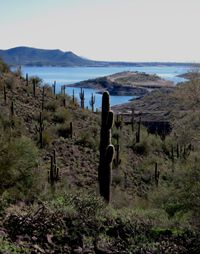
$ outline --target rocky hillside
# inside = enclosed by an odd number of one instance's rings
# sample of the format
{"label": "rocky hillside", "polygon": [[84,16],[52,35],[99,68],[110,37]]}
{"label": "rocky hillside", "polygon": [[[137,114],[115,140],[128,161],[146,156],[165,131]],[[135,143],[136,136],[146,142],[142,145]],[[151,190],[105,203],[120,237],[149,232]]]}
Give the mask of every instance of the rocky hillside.
{"label": "rocky hillside", "polygon": [[[130,124],[126,124],[121,115],[115,114],[115,120],[111,132],[111,141],[115,148],[115,155],[112,165],[112,181],[110,186],[111,200],[109,205],[100,197],[98,187],[99,145],[101,120],[100,113],[95,113],[90,110],[84,109],[84,100],[79,104],[74,98],[67,96],[63,90],[62,94],[56,95],[50,87],[44,87],[39,77],[31,77],[24,79],[19,72],[15,73],[10,72],[5,64],[0,64],[0,205],[0,253],[4,254],[21,253],[174,253],[199,253],[199,247],[199,196],[200,190],[199,155],[199,104],[190,104],[199,99],[197,93],[191,102],[188,84],[177,90],[173,90],[170,96],[175,99],[173,108],[181,108],[184,102],[187,107],[184,115],[170,118],[173,128],[170,135],[151,134],[147,129],[142,126],[140,118],[136,119],[133,111]],[[147,99],[140,99],[141,106],[147,100],[152,102],[153,107],[158,110],[161,106],[162,98],[158,94]],[[189,107],[192,111],[186,114]]]}

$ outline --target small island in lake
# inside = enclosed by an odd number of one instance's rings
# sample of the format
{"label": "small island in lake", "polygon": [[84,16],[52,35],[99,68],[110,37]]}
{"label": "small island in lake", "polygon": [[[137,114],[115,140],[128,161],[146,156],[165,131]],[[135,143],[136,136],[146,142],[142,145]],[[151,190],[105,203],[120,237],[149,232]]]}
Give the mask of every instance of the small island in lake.
{"label": "small island in lake", "polygon": [[[88,80],[79,82],[80,83],[73,84],[73,87],[88,88],[90,88],[98,90],[101,92],[105,90],[110,91],[108,92],[112,95],[126,96],[127,95],[142,96],[146,94],[153,89],[173,87],[173,83],[169,81],[165,80],[154,74],[154,75],[147,74],[143,72],[123,71],[125,72],[122,72],[103,77]],[[71,86],[69,85],[64,85],[67,86]]]}

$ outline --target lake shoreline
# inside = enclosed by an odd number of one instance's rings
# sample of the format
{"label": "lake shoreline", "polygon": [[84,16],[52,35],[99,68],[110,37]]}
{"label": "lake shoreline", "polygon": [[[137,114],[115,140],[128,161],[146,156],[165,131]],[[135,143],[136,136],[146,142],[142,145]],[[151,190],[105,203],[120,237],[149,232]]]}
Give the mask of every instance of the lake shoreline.
{"label": "lake shoreline", "polygon": [[[71,96],[73,95],[73,89],[78,102],[79,98],[80,88],[74,86],[74,84],[83,81],[90,79],[95,79],[99,77],[103,77],[111,75],[115,73],[126,71],[134,71],[145,72],[148,74],[156,74],[160,77],[167,80],[174,82],[175,84],[184,80],[184,79],[175,76],[187,72],[188,68],[186,67],[179,67],[175,66],[167,67],[148,67],[150,66],[142,67],[132,67],[128,68],[122,67],[104,67],[106,68],[92,67],[93,68],[85,67],[78,68],[70,67],[22,67],[22,71],[24,78],[27,72],[30,78],[32,76],[38,76],[43,80],[43,84],[48,84],[50,87],[56,80],[56,92],[58,95],[61,91],[61,87],[65,84],[68,84],[66,91],[67,94]],[[89,102],[91,98],[91,93],[95,94],[96,100],[95,104],[95,108],[101,108],[101,94],[98,94],[99,91],[92,89],[85,89],[85,104],[90,108]],[[136,99],[139,95],[135,96],[119,96],[111,95],[111,106],[116,105],[123,104],[127,102],[132,99]]]}

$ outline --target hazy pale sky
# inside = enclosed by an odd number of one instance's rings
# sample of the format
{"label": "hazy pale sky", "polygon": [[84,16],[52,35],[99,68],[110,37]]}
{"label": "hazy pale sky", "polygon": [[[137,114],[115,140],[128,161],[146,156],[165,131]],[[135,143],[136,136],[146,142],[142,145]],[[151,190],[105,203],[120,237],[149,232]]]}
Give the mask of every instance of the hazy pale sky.
{"label": "hazy pale sky", "polygon": [[38,48],[55,49],[60,49],[64,51],[72,51],[81,56],[96,60],[148,61],[185,61],[200,62],[200,34],[199,30],[200,22],[200,0],[0,0],[0,49],[6,49],[18,46],[29,46]]}

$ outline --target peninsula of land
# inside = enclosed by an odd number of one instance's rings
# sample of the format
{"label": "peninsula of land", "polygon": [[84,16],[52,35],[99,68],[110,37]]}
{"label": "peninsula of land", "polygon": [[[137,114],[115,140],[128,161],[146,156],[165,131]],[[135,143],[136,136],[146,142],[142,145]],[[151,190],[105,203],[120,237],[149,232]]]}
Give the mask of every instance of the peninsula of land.
{"label": "peninsula of land", "polygon": [[[125,71],[123,72],[122,72],[107,76],[89,80],[78,82],[80,83],[73,84],[73,87],[88,88],[96,89],[100,92],[102,92],[106,90],[112,95],[127,96],[143,96],[153,90],[161,88],[173,88],[174,86],[172,82],[165,80],[154,74],[152,75],[141,72]],[[67,85],[65,86],[69,86],[71,85]]]}

